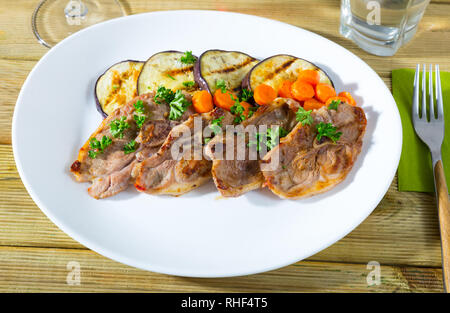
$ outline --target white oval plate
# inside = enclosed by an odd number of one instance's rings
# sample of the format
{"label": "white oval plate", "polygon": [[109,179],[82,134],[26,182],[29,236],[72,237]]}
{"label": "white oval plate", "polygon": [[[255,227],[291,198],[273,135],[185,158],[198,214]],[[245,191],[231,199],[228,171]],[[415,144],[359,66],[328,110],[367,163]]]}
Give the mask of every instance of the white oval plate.
{"label": "white oval plate", "polygon": [[[34,67],[23,86],[15,108],[12,133],[14,154],[20,176],[32,198],[46,215],[67,234],[87,247],[107,257],[138,268],[175,275],[202,277],[219,277],[251,274],[279,268],[308,257],[329,246],[346,235],[365,219],[379,203],[392,181],[400,156],[402,135],[399,114],[393,98],[382,80],[367,64],[341,46],[308,31],[276,21],[242,14],[207,11],[169,11],[128,16],[92,26],[69,37],[50,50]],[[338,91],[349,90],[367,113],[368,124],[361,155],[345,181],[329,192],[308,199],[293,201],[279,199],[266,190],[254,191],[236,199],[221,199],[212,182],[181,197],[153,196],[139,193],[132,188],[110,199],[95,200],[86,193],[88,185],[76,183],[69,172],[70,165],[76,158],[78,150],[100,123],[102,116],[96,111],[93,93],[95,79],[111,65],[126,59],[145,60],[155,52],[167,50],[192,50],[195,55],[212,48],[242,51],[261,59],[275,54],[286,53],[306,59],[318,65],[330,75]]]}

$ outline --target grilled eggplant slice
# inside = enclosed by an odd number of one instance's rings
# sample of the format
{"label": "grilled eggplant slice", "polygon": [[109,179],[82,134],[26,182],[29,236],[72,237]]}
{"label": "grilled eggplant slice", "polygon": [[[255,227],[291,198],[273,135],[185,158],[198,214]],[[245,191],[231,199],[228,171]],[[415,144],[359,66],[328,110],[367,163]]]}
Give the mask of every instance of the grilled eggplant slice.
{"label": "grilled eggplant slice", "polygon": [[275,90],[279,89],[283,81],[288,80],[295,81],[300,70],[310,69],[318,71],[321,83],[325,83],[334,86],[329,76],[321,69],[308,61],[289,55],[281,54],[283,55],[277,55],[264,59],[252,68],[243,81],[242,86],[244,88],[248,88],[252,90],[257,86],[263,83],[272,86]]}
{"label": "grilled eggplant slice", "polygon": [[244,53],[235,51],[212,50],[208,50],[201,55],[195,65],[194,70],[194,74],[195,80],[201,89],[207,90],[213,95],[216,89],[216,82],[219,80],[223,80],[226,82],[228,89],[235,90],[240,88],[244,78],[253,66],[257,64],[258,60]]}
{"label": "grilled eggplant slice", "polygon": [[105,71],[97,80],[95,87],[95,96],[97,109],[102,115],[105,118],[116,109],[126,104],[137,95],[136,85],[139,75],[144,64],[142,61],[126,60],[115,64]]}
{"label": "grilled eggplant slice", "polygon": [[[153,55],[146,61],[139,77],[137,84],[138,95],[141,95],[152,91],[156,91],[158,87],[163,86],[172,90],[188,90],[192,89],[192,86],[182,83],[187,82],[194,81],[194,76],[193,72],[194,64],[188,64],[181,62],[181,58],[184,56],[184,52],[174,51],[164,51]],[[197,57],[193,57],[197,60]]]}

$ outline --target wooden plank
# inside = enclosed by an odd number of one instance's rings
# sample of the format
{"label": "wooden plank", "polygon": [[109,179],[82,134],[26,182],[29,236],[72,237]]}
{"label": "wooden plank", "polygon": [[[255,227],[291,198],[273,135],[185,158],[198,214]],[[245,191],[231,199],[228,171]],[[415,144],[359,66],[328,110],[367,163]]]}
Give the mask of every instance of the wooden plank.
{"label": "wooden plank", "polygon": [[[429,194],[397,191],[396,179],[376,210],[355,230],[336,244],[313,256],[308,260],[323,261],[333,261],[355,263],[366,263],[372,260],[385,264],[401,264],[427,266],[441,266],[439,232],[434,196]],[[83,246],[71,239],[49,221],[33,202],[27,193],[16,171],[10,146],[0,144],[0,192],[3,196],[3,200],[0,204],[0,245],[9,246],[53,247],[72,248],[83,248]]]}
{"label": "wooden plank", "polygon": [[[432,268],[402,267],[380,265],[381,276],[380,285],[367,286],[367,276],[371,270],[367,269],[366,264],[354,264],[307,262],[301,262],[285,268],[261,274],[241,277],[206,279],[176,277],[139,270],[104,258],[91,251],[84,250],[0,247],[0,290],[8,292],[170,292],[329,292],[442,292],[441,269]],[[68,262],[78,262],[80,269],[80,285],[67,285],[67,278],[70,272],[67,268]]]}
{"label": "wooden plank", "polygon": [[[357,46],[340,36],[338,31],[340,10],[338,1],[332,0],[294,2],[288,1],[254,0],[245,1],[225,0],[219,2],[209,1],[178,1],[174,0],[158,1],[148,1],[130,0],[122,2],[128,15],[152,11],[180,9],[198,9],[230,11],[262,16],[282,21],[313,31],[347,47],[352,51],[365,58],[367,55],[360,50]],[[0,5],[0,14],[2,18],[0,22],[0,57],[10,59],[38,60],[48,49],[38,44],[31,31],[31,14],[37,5],[37,1],[23,0],[15,1],[3,1]],[[433,1],[428,7],[422,22],[419,34],[423,34],[421,41],[415,38],[411,47],[403,49],[408,56],[420,55],[412,53],[409,49],[415,49],[426,50],[427,53],[444,57],[448,51],[443,35],[448,36],[449,28],[447,11],[449,3],[445,1]],[[427,49],[431,44],[436,45],[433,49]]]}

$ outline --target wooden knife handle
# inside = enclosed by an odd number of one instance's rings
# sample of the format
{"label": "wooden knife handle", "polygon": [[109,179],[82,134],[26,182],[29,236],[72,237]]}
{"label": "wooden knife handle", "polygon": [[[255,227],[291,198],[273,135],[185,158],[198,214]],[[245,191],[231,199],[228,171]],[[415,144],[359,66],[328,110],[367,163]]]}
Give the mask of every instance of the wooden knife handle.
{"label": "wooden knife handle", "polygon": [[450,293],[450,212],[448,192],[444,171],[442,161],[438,160],[434,168],[437,198],[438,212],[440,228],[441,239],[443,272],[444,286],[446,292]]}

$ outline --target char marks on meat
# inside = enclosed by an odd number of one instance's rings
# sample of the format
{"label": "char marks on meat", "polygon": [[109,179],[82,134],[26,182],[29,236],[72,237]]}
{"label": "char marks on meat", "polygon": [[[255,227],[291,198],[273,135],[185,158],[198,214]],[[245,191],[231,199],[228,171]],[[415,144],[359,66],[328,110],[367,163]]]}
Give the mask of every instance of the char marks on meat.
{"label": "char marks on meat", "polygon": [[[303,125],[299,123],[286,137],[282,139],[279,145],[266,154],[261,163],[261,167],[265,182],[272,192],[283,198],[290,198],[295,199],[310,196],[327,191],[343,181],[353,166],[361,150],[363,138],[367,122],[364,111],[359,107],[351,106],[345,103],[340,103],[337,110],[329,110],[326,106],[311,113],[314,121],[311,125]],[[342,134],[336,144],[328,139],[317,141],[317,134],[316,125],[321,122],[333,124]],[[272,158],[278,158],[279,162],[273,162]],[[276,165],[269,167],[269,163]]]}
{"label": "char marks on meat", "polygon": [[[251,190],[257,189],[261,187],[264,181],[263,175],[260,169],[259,160],[254,157],[250,157],[251,153],[249,146],[250,134],[252,129],[258,131],[258,127],[263,125],[270,129],[275,126],[282,127],[289,132],[295,125],[295,114],[292,108],[298,106],[297,102],[291,99],[277,98],[271,105],[261,106],[249,119],[245,120],[241,123],[243,131],[245,130],[243,134],[238,131],[231,134],[227,132],[217,136],[205,147],[205,154],[213,160],[212,170],[212,174],[216,187],[223,196],[228,197],[237,197]],[[216,153],[219,149],[220,153]]]}
{"label": "char marks on meat", "polygon": [[[225,126],[233,122],[234,116],[228,112],[216,107],[213,111],[206,113],[193,115],[185,122],[173,128],[158,152],[146,159],[136,167],[136,176],[135,187],[140,191],[151,194],[159,194],[180,195],[200,186],[210,179],[212,162],[204,158],[202,151],[203,150],[202,135],[205,128],[211,125],[212,121],[216,120],[220,118],[221,132]],[[177,155],[172,155],[175,150]]]}
{"label": "char marks on meat", "polygon": [[[155,104],[154,99],[154,93],[148,93],[135,98],[124,106],[116,110],[106,118],[79,151],[78,157],[71,167],[71,171],[78,182],[92,182],[92,186],[88,189],[88,193],[95,198],[105,198],[116,194],[126,189],[133,180],[134,167],[139,161],[156,153],[166,138],[172,127],[187,119],[194,112],[190,106],[178,121],[171,121],[167,119],[170,111],[168,104]],[[94,158],[89,157],[90,143],[91,138],[95,138],[100,141],[104,135],[112,139],[112,143]],[[129,127],[123,131],[123,138],[114,138],[110,130],[110,123],[120,119],[124,117]],[[137,127],[134,117],[136,111],[134,104],[140,99],[143,103],[146,119],[141,129]],[[136,151],[126,154],[124,152],[124,146],[134,140],[140,145]],[[190,101],[190,95],[186,93],[185,97]]]}

